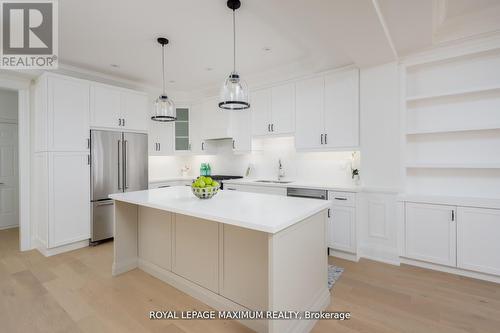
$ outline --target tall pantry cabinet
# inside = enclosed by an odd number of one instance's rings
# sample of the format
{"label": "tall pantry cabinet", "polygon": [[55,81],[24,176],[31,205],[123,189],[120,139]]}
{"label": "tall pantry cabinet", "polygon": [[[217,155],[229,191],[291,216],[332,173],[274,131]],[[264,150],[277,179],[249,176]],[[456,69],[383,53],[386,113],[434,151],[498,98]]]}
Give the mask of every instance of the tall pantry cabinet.
{"label": "tall pantry cabinet", "polygon": [[90,85],[88,81],[47,73],[39,77],[34,87],[33,129],[34,135],[33,184],[33,220],[36,226],[35,235],[37,245],[42,251],[64,245],[88,240],[90,236],[90,168],[89,95]]}

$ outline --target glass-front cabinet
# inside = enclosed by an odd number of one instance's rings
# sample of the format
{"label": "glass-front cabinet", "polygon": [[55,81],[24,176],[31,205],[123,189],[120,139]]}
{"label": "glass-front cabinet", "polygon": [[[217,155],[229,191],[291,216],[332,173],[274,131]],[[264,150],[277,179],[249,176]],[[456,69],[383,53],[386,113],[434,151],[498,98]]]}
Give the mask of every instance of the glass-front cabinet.
{"label": "glass-front cabinet", "polygon": [[190,151],[189,136],[189,108],[177,108],[176,111],[177,119],[175,122],[175,152]]}

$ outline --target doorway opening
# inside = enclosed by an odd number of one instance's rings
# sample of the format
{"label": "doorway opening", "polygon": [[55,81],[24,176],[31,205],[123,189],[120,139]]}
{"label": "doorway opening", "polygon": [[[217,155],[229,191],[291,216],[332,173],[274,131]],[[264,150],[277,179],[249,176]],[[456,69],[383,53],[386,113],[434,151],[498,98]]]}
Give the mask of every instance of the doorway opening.
{"label": "doorway opening", "polygon": [[0,230],[10,229],[19,227],[19,172],[18,154],[19,150],[18,137],[18,108],[19,94],[17,90],[13,90],[0,88]]}

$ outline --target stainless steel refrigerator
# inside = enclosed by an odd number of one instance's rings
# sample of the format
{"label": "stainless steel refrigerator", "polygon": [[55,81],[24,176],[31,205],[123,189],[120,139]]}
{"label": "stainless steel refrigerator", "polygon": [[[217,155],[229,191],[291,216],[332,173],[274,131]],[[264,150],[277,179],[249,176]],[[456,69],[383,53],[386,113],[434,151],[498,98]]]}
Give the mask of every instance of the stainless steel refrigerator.
{"label": "stainless steel refrigerator", "polygon": [[114,202],[107,196],[113,193],[143,190],[148,189],[148,140],[146,134],[95,130],[91,130],[91,212],[92,216],[91,233],[91,242],[96,242],[114,237],[113,230]]}

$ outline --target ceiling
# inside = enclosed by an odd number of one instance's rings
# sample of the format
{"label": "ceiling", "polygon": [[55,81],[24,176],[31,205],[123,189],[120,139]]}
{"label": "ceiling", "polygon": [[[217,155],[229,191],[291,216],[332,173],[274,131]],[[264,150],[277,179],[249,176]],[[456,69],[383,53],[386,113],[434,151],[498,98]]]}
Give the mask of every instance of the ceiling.
{"label": "ceiling", "polygon": [[[161,88],[161,48],[155,42],[156,37],[164,36],[170,39],[166,54],[167,88],[182,91],[198,90],[221,83],[232,68],[232,16],[224,0],[152,0],[134,1],[112,0],[59,0],[59,63],[135,81],[141,84]],[[435,3],[433,0],[242,0],[241,9],[237,11],[237,68],[248,81],[298,75],[353,64],[361,67],[392,61],[396,56],[391,48],[391,42],[397,54],[404,54],[433,45]],[[459,5],[445,6],[450,16],[462,15],[475,0],[456,0]],[[492,6],[491,1],[481,0],[482,9]],[[381,10],[377,14],[376,5]]]}

